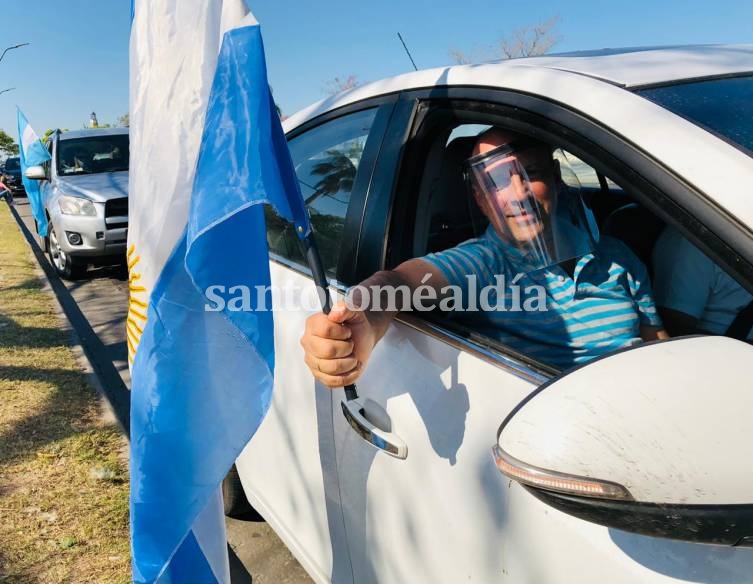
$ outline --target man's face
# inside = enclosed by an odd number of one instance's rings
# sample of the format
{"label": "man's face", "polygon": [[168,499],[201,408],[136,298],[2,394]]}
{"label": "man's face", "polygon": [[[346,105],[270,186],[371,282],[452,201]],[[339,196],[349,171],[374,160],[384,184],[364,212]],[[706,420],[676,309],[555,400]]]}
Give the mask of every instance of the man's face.
{"label": "man's face", "polygon": [[[531,146],[494,160],[485,169],[495,185],[493,192],[482,193],[474,186],[474,195],[479,206],[501,237],[506,240],[513,239],[512,243],[525,243],[542,234],[547,227],[556,203],[556,192],[555,169],[551,154],[546,147]],[[515,139],[501,132],[494,132],[480,139],[474,150],[474,154],[483,154],[508,143]]]}

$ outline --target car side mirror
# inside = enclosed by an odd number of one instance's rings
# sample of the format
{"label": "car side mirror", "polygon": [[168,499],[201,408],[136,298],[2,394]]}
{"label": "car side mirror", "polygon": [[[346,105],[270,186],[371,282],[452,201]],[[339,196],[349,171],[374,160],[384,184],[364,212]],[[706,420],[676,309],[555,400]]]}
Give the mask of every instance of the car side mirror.
{"label": "car side mirror", "polygon": [[640,346],[590,362],[539,388],[525,400],[503,421],[494,450],[495,463],[503,474],[525,486],[534,496],[565,513],[602,525],[646,535],[706,543],[753,546],[753,442],[750,431],[750,413],[753,409],[753,387],[750,379],[753,345],[723,337],[687,337]]}
{"label": "car side mirror", "polygon": [[24,176],[29,179],[34,180],[45,180],[47,177],[44,168],[40,165],[35,165],[27,168],[24,172]]}

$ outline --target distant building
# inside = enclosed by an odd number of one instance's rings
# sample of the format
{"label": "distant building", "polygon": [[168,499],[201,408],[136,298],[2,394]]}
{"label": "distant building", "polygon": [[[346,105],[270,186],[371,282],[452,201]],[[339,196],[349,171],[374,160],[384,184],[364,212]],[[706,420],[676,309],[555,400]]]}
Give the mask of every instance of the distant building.
{"label": "distant building", "polygon": [[90,118],[89,123],[89,127],[92,128],[98,128],[99,126],[97,118],[95,112],[92,112]]}

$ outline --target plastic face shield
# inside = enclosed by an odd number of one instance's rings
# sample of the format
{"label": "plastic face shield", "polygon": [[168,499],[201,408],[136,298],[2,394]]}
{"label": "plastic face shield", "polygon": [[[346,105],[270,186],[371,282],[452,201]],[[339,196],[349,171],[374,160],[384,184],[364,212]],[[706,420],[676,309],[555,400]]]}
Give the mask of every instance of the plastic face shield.
{"label": "plastic face shield", "polygon": [[590,212],[583,202],[574,172],[560,163],[561,174],[568,174],[567,184],[560,181],[552,155],[545,146],[511,143],[471,158],[467,163],[467,177],[492,225],[501,238],[518,249],[522,255],[527,271],[533,271],[585,255],[592,251],[598,238],[593,220],[589,221]]}

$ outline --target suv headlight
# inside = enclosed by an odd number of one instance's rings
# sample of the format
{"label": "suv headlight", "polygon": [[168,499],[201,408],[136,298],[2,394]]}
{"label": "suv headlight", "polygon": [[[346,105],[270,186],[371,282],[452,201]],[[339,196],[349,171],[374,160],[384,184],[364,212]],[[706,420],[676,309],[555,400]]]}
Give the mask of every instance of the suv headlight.
{"label": "suv headlight", "polygon": [[96,210],[92,201],[84,198],[62,195],[58,200],[60,209],[63,214],[75,215],[96,216]]}

